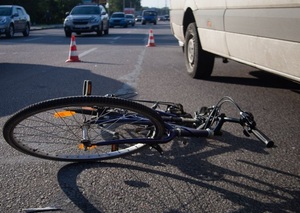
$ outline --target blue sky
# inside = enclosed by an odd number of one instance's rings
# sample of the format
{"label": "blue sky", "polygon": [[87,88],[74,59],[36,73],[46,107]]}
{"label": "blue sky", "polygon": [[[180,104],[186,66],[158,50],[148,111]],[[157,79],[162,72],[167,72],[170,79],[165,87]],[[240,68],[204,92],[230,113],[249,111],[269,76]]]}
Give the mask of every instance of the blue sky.
{"label": "blue sky", "polygon": [[141,0],[141,5],[145,7],[155,7],[160,8],[165,7],[165,6],[167,2],[167,6],[169,6],[169,0]]}

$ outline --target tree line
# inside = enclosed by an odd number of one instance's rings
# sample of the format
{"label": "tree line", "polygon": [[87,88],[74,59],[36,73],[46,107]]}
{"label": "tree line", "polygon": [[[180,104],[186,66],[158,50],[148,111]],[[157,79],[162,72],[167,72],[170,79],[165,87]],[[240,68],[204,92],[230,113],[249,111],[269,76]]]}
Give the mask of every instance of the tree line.
{"label": "tree line", "polygon": [[76,5],[82,3],[82,0],[1,0],[1,5],[11,5],[11,4],[23,6],[27,12],[30,16],[31,20],[32,25],[39,24],[46,24],[62,23],[65,17],[65,12],[69,11]]}
{"label": "tree line", "polygon": [[[47,24],[58,24],[62,23],[65,17],[66,12],[69,12],[75,5],[82,4],[82,0],[1,0],[0,5],[11,5],[11,4],[23,6],[27,12],[30,16],[32,25]],[[141,11],[148,8],[143,8],[141,5],[141,0],[109,0],[109,7],[107,8],[110,14],[117,11],[123,11],[123,8],[135,8],[136,11]],[[161,8],[163,9],[158,9],[160,13],[160,11],[166,11],[167,8]]]}

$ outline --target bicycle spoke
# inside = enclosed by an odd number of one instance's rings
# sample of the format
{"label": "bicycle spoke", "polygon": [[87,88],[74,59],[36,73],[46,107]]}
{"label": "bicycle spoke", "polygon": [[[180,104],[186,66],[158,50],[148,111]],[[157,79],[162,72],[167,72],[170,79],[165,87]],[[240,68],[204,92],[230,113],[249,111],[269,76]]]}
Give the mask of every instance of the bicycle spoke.
{"label": "bicycle spoke", "polygon": [[[131,143],[125,144],[126,141],[130,142],[130,140],[154,138],[159,132],[161,136],[163,131],[158,131],[157,127],[158,123],[162,129],[163,125],[155,120],[152,115],[158,117],[156,113],[151,111],[144,114],[143,110],[137,112],[135,108],[131,106],[132,102],[123,101],[116,100],[117,103],[115,107],[115,101],[108,98],[100,98],[100,97],[88,99],[81,97],[75,97],[73,101],[66,99],[50,101],[49,108],[45,107],[42,102],[42,109],[35,109],[24,116],[21,111],[21,119],[10,127],[13,131],[6,131],[10,133],[9,140],[15,148],[19,149],[24,152],[39,157],[56,160],[67,160],[74,161],[102,159],[115,157],[127,154],[139,149],[145,146],[145,144],[137,144]],[[106,100],[108,103],[102,104],[95,100]],[[118,144],[117,140],[122,140],[124,144]],[[101,141],[106,143],[102,145]],[[145,107],[143,105],[137,107]],[[126,106],[123,109],[122,105]],[[60,103],[65,101],[67,103]]]}

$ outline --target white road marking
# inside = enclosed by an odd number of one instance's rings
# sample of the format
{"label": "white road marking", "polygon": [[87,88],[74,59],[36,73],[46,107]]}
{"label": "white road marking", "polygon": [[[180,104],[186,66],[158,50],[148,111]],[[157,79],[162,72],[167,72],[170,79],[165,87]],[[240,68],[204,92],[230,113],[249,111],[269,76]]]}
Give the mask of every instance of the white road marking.
{"label": "white road marking", "polygon": [[41,37],[36,38],[27,39],[24,41],[30,41],[39,40],[43,38]]}
{"label": "white road marking", "polygon": [[84,53],[79,54],[79,57],[82,57],[98,49],[96,48],[92,48],[92,49],[82,52]]}
{"label": "white road marking", "polygon": [[135,91],[131,91],[137,86],[137,81],[139,76],[140,76],[142,69],[142,62],[143,64],[146,48],[143,48],[143,50],[139,56],[137,60],[137,64],[135,65],[135,69],[130,73],[119,78],[118,80],[124,81],[123,87],[119,89],[116,93],[117,94],[126,94],[134,92]]}

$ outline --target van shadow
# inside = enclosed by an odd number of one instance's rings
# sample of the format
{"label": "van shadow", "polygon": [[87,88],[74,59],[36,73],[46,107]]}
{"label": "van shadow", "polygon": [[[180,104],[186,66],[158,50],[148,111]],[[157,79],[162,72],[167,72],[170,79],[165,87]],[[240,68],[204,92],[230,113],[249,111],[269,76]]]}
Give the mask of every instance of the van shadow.
{"label": "van shadow", "polygon": [[255,70],[248,73],[256,78],[244,78],[228,76],[211,76],[207,81],[226,83],[230,84],[234,84],[250,86],[255,86],[273,88],[288,89],[295,92],[300,93],[300,84],[291,80],[285,78],[280,76],[274,75],[274,74],[259,70]]}

